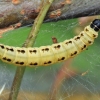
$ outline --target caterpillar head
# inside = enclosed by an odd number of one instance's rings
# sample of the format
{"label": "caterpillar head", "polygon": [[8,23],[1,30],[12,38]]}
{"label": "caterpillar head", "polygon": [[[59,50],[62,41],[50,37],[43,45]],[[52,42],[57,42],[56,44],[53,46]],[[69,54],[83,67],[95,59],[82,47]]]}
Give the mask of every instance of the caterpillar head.
{"label": "caterpillar head", "polygon": [[90,27],[93,28],[97,33],[100,29],[100,19],[96,19],[91,23]]}

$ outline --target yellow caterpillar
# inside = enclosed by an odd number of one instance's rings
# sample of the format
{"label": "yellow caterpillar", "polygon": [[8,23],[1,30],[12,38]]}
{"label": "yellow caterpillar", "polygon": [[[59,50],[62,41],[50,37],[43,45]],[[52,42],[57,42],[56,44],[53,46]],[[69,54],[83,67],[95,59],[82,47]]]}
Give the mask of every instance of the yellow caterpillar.
{"label": "yellow caterpillar", "polygon": [[99,29],[100,29],[100,21],[99,19],[95,19],[90,25],[84,28],[84,32],[83,30],[79,35],[74,37],[74,38],[67,40],[66,40],[63,42],[50,45],[52,46],[47,45],[49,46],[42,46],[38,48],[38,47],[31,48],[30,46],[30,48],[26,48],[14,47],[1,44],[0,45],[0,59],[4,62],[12,64],[19,66],[39,66],[44,65],[42,66],[48,65],[59,62],[66,60],[69,58],[76,56],[78,54],[84,50],[90,45],[93,44],[95,38],[97,38]]}

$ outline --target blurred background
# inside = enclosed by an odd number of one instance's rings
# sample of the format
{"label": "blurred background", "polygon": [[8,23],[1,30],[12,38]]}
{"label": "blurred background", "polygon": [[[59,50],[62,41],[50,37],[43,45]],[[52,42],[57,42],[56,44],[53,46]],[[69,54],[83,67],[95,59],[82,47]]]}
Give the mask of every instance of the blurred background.
{"label": "blurred background", "polygon": [[[23,78],[18,97],[18,100],[100,100],[100,77],[99,79],[100,73],[100,41],[100,35],[95,41],[93,45],[92,45],[86,50],[81,53],[75,57],[67,60],[67,61],[60,63],[55,64],[48,66],[40,66],[35,68],[31,68],[27,67]],[[86,26],[94,19],[96,18],[100,18],[99,16],[92,16],[90,17],[83,17],[76,19],[65,20],[56,22],[44,23],[43,24],[40,30],[34,45],[36,47],[53,44],[52,37],[56,37],[57,41],[60,42],[64,41],[65,39],[69,39],[80,33],[84,28]],[[0,100],[7,100],[13,80],[16,70],[17,67],[12,65],[6,64],[1,61],[0,62]],[[1,34],[0,43],[7,45],[14,46],[19,46],[21,47],[27,37],[27,36],[31,29],[32,28],[28,26],[24,26],[24,27],[10,31]]]}

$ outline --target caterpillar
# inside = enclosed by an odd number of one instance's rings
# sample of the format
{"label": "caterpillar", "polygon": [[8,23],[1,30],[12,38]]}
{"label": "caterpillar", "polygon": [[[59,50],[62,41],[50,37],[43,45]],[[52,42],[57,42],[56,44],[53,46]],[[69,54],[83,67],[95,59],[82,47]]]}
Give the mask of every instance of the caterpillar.
{"label": "caterpillar", "polygon": [[75,37],[68,40],[66,40],[62,42],[46,46],[42,46],[38,48],[39,47],[32,47],[34,48],[30,47],[29,48],[21,47],[23,48],[19,47],[8,46],[6,45],[0,44],[0,59],[4,62],[11,64],[13,64],[17,66],[43,66],[53,64],[57,62],[59,62],[69,59],[67,58],[71,58],[77,55],[81,52],[85,50],[88,46],[93,44],[95,38],[97,38],[100,27],[100,21],[99,19],[95,19],[90,25],[86,26],[82,32],[80,32],[80,34],[76,36]]}

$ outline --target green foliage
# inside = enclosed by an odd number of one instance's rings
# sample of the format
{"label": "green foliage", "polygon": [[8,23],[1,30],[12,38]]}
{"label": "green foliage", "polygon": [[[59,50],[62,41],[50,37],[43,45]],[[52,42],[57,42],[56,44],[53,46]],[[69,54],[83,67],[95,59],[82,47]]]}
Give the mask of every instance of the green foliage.
{"label": "green foliage", "polygon": [[[68,38],[73,38],[75,34],[72,32],[74,32],[74,28],[75,26],[71,24],[77,22],[76,18],[71,20],[67,20],[55,22],[47,23],[43,23],[43,24],[40,30],[36,40],[35,46],[39,46],[50,45],[52,44],[52,37],[56,37],[58,40],[60,42],[66,39],[66,38],[70,39]],[[99,44],[98,42],[99,38],[97,38],[93,45],[88,48],[88,50],[86,50],[74,58],[73,59],[72,67],[78,70],[80,71],[78,72],[82,72],[85,71],[89,69],[90,70],[92,70],[96,72],[97,71],[97,67],[96,67],[100,62],[99,62],[100,57],[98,56],[100,48]],[[27,37],[27,36],[31,29],[31,27],[29,27],[25,26],[25,27],[20,28],[13,31],[10,31],[4,34],[3,36],[4,37],[0,39],[0,41],[1,43],[13,46],[22,46],[22,45]],[[62,63],[58,63],[58,64],[51,65],[51,66],[56,68],[57,70],[60,66],[61,68]],[[40,69],[44,68],[45,67],[41,67]],[[50,67],[49,65],[48,69]],[[8,64],[7,66],[9,66]]]}

